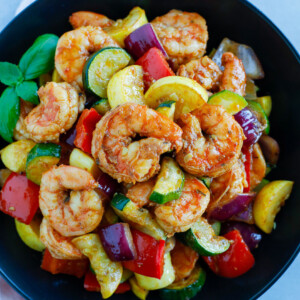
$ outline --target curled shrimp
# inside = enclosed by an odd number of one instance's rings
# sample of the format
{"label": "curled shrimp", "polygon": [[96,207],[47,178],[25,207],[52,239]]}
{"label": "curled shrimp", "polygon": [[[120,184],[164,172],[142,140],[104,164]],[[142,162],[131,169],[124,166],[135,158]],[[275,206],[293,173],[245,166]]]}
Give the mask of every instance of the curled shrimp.
{"label": "curled shrimp", "polygon": [[236,56],[229,52],[227,52],[222,55],[222,64],[224,67],[224,71],[221,77],[220,84],[220,90],[228,90],[236,93],[242,96],[246,95],[245,94],[246,86],[246,75],[244,67],[242,61],[236,57]]}
{"label": "curled shrimp", "polygon": [[221,207],[229,202],[238,194],[243,192],[244,188],[248,186],[247,180],[246,178],[246,174],[243,162],[239,159],[228,172],[220,176],[213,179],[210,187],[211,193],[211,200],[208,206],[207,210],[208,214],[212,211],[217,207]]}
{"label": "curled shrimp", "polygon": [[90,26],[99,27],[103,28],[112,26],[114,23],[114,21],[109,19],[104,15],[98,13],[87,11],[77,11],[79,12],[75,12],[69,17],[69,21],[73,28],[76,29],[80,27],[86,26]]}
{"label": "curled shrimp", "polygon": [[252,160],[252,162],[250,170],[250,186],[251,190],[255,188],[262,180],[265,177],[266,173],[266,163],[261,149],[258,143],[257,143],[253,145]]}
{"label": "curled shrimp", "polygon": [[188,173],[199,176],[216,177],[228,172],[237,161],[240,155],[244,137],[243,130],[235,120],[222,106],[205,104],[199,109],[194,110],[193,112],[182,115],[178,121],[183,131],[183,146],[176,157],[178,162]]}
{"label": "curled shrimp", "polygon": [[170,235],[172,235],[177,232],[182,232],[187,230],[191,227],[193,223],[197,221],[205,211],[209,202],[210,198],[210,194],[207,188],[201,181],[194,177],[187,175],[185,181],[183,190],[181,195],[179,199],[171,201],[161,205],[157,205],[154,209],[154,213],[157,221],[160,226]]}
{"label": "curled shrimp", "polygon": [[202,85],[205,89],[209,90],[213,89],[218,86],[220,77],[222,73],[218,65],[207,56],[198,59],[192,60],[186,64],[180,66],[176,74],[179,76],[187,77],[196,81]]}
{"label": "curled shrimp", "polygon": [[76,120],[78,115],[78,110],[79,100],[77,91],[68,83],[60,83],[50,82],[38,89],[38,94],[40,98],[40,104],[30,111],[30,112],[23,121],[27,137],[37,142],[58,141],[60,134],[63,133],[72,127]]}
{"label": "curled shrimp", "polygon": [[40,208],[43,214],[48,220],[51,226],[63,236],[75,236],[85,234],[95,229],[101,221],[104,210],[102,197],[94,190],[98,185],[90,173],[82,169],[76,167],[64,165],[55,166],[43,174],[41,181],[39,200]]}
{"label": "curled shrimp", "polygon": [[82,77],[82,73],[85,62],[86,62],[91,54],[107,46],[119,47],[119,45],[107,34],[99,27],[87,26],[85,27],[81,27],[63,34],[60,38],[57,45],[55,56],[55,66],[59,74],[63,80],[69,83],[76,82],[81,89],[83,88]]}
{"label": "curled shrimp", "polygon": [[53,257],[59,259],[63,259],[74,260],[81,259],[84,257],[78,249],[71,242],[72,238],[63,236],[56,231],[50,224],[46,218],[44,218],[40,226],[40,238]]}
{"label": "curled shrimp", "polygon": [[205,19],[197,13],[185,12],[173,9],[166,14],[155,18],[151,23],[153,26],[155,31],[169,56],[175,70],[177,70],[180,64],[184,64],[193,59],[202,57],[205,52],[208,38],[208,33]]}
{"label": "curled shrimp", "polygon": [[[133,103],[126,103],[111,110],[97,123],[96,128],[93,133],[92,146],[92,154],[102,170],[120,182],[123,181],[127,183],[143,182],[154,176],[160,169],[159,161],[160,155],[173,149],[179,151],[182,145],[182,132],[179,126],[169,119],[146,106]],[[132,142],[137,135],[147,138]]]}

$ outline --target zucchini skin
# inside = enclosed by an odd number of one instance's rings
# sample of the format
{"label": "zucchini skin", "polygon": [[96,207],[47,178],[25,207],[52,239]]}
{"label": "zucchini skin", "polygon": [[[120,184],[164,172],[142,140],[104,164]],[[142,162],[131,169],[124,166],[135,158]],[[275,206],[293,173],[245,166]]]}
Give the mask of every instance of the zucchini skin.
{"label": "zucchini skin", "polygon": [[50,156],[58,158],[60,158],[61,154],[61,148],[59,145],[51,143],[46,143],[48,144],[38,144],[33,147],[27,156],[26,167],[30,164],[31,161],[38,157],[45,156]]}
{"label": "zucchini skin", "polygon": [[261,121],[259,120],[263,120],[265,124],[262,125],[266,125],[266,127],[263,132],[267,135],[269,134],[270,130],[270,123],[268,118],[265,112],[260,103],[257,102],[253,100],[248,100],[248,105],[250,109],[258,114],[261,118],[258,118],[259,122]]}
{"label": "zucchini skin", "polygon": [[111,206],[112,206],[117,209],[121,211],[123,211],[125,207],[131,200],[124,195],[120,193],[116,193],[113,198],[111,202]]}

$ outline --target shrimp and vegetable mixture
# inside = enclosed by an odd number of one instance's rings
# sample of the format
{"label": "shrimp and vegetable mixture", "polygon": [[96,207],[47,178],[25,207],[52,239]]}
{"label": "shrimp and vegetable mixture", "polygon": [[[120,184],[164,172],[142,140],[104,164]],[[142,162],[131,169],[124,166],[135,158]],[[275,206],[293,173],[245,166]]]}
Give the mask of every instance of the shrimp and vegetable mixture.
{"label": "shrimp and vegetable mixture", "polygon": [[[2,82],[9,85],[3,92],[0,105],[5,105],[10,117],[1,121],[0,134],[9,144],[1,151],[2,167],[0,175],[2,189],[0,195],[0,210],[15,218],[17,231],[22,241],[34,250],[43,252],[41,268],[53,274],[61,273],[84,278],[84,288],[88,291],[100,292],[104,299],[116,294],[131,291],[140,299],[145,300],[150,290],[158,290],[162,299],[191,299],[200,291],[205,281],[205,270],[210,269],[218,276],[232,278],[242,275],[254,266],[255,249],[265,233],[269,234],[274,226],[274,219],[292,190],[293,182],[286,180],[270,181],[264,178],[276,165],[279,154],[279,144],[269,136],[272,98],[268,96],[258,97],[255,80],[264,76],[260,63],[253,50],[248,46],[224,39],[216,50],[207,53],[208,30],[205,18],[198,13],[173,10],[149,22],[143,9],[135,6],[126,18],[115,21],[100,13],[85,11],[74,12],[69,19],[73,28],[59,37],[49,34],[40,36],[14,67],[20,74]],[[239,57],[238,47],[251,49],[251,55]],[[249,63],[257,68],[256,77],[247,72]],[[42,55],[30,57],[37,46]],[[250,235],[255,225],[256,238],[254,242]]]}

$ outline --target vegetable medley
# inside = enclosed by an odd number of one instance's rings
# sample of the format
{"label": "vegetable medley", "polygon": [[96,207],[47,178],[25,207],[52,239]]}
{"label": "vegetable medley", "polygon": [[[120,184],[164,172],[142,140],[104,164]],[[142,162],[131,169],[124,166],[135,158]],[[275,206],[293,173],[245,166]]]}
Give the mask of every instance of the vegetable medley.
{"label": "vegetable medley", "polygon": [[259,96],[255,81],[264,77],[264,71],[253,49],[225,38],[218,47],[205,56],[208,33],[205,19],[197,13],[173,10],[149,23],[143,9],[135,6],[126,18],[114,21],[98,13],[80,11],[72,14],[69,21],[74,28],[60,37],[50,34],[41,35],[24,54],[18,65],[0,61],[0,81],[7,86],[0,99],[0,135],[10,144],[0,151],[4,168],[0,172],[1,185],[0,210],[15,219],[17,232],[25,245],[43,253],[41,268],[53,274],[61,273],[84,278],[84,288],[88,291],[100,292],[104,299],[116,293],[124,293],[131,290],[139,299],[145,299],[151,290],[158,290],[162,299],[190,299],[200,291],[205,281],[205,268],[219,276],[233,278],[242,275],[253,267],[255,260],[253,255],[264,233],[269,234],[275,227],[274,218],[292,191],[293,182],[285,180],[269,181],[264,177],[276,166],[279,154],[279,145],[270,135],[271,96]]}

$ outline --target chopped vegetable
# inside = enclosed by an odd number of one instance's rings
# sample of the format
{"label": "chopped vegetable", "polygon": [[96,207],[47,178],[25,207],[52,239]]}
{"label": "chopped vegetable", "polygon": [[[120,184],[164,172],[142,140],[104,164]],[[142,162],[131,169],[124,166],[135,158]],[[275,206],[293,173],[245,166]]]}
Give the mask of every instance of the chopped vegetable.
{"label": "chopped vegetable", "polygon": [[270,128],[270,123],[268,118],[260,104],[257,102],[252,100],[248,100],[248,106],[251,111],[254,112],[255,115],[258,120],[261,124],[264,129],[263,130],[265,131],[263,131],[266,135],[269,134]]}
{"label": "chopped vegetable", "polygon": [[91,144],[93,135],[92,135],[97,123],[98,123],[101,118],[101,117],[94,108],[90,108],[92,109],[85,109],[80,116],[76,126],[76,136],[74,141],[74,145],[82,150],[87,153],[91,154]]}
{"label": "chopped vegetable", "polygon": [[137,259],[130,261],[124,261],[123,263],[124,267],[138,274],[139,274],[160,279],[162,277],[164,264],[164,257],[165,241],[161,240],[157,241],[151,236],[137,230],[133,229],[132,232],[133,242],[135,246],[137,254]]}
{"label": "chopped vegetable", "polygon": [[10,144],[4,148],[1,152],[1,158],[4,165],[9,169],[14,172],[24,172],[26,168],[26,164],[27,156],[30,151],[35,145],[35,143],[31,140],[20,140],[18,141]]}
{"label": "chopped vegetable", "polygon": [[92,107],[101,115],[105,115],[111,108],[110,106],[107,98],[102,98],[104,99],[101,99],[95,102]]}
{"label": "chopped vegetable", "polygon": [[32,220],[39,206],[39,186],[30,181],[25,175],[12,172],[7,179],[1,191],[0,196],[0,210],[5,213],[13,217],[19,221],[28,225]]}
{"label": "chopped vegetable", "polygon": [[89,265],[89,263],[87,259],[77,260],[71,260],[57,259],[51,256],[51,255],[48,249],[46,249],[44,253],[44,254],[41,266],[42,269],[49,272],[54,275],[57,274],[65,274],[75,276],[79,278],[83,277],[86,273],[88,269]]}
{"label": "chopped vegetable", "polygon": [[142,300],[145,300],[149,292],[150,291],[146,290],[139,286],[135,277],[133,277],[129,279],[129,281],[131,288],[132,291],[136,297]]}
{"label": "chopped vegetable", "polygon": [[283,206],[285,202],[289,197],[291,193],[294,182],[285,180],[276,180],[278,181],[273,181],[264,186],[260,192],[258,193],[254,202],[253,211],[254,215],[255,223],[260,229],[266,233],[271,233],[274,226],[274,221],[277,214],[280,210],[281,206]]}
{"label": "chopped vegetable", "polygon": [[156,181],[149,199],[150,200],[155,202],[161,204],[180,198],[184,185],[184,181],[185,177],[183,172],[178,165],[175,160],[169,157],[164,157],[161,164],[161,169]]}
{"label": "chopped vegetable", "polygon": [[219,221],[215,221],[212,223],[210,223],[211,226],[214,231],[215,235],[220,235],[221,227],[221,222]]}
{"label": "chopped vegetable", "polygon": [[263,153],[263,155],[268,163],[274,165],[276,165],[278,161],[280,152],[280,148],[279,145],[276,140],[271,137],[266,135],[262,135],[259,141],[259,144]]}
{"label": "chopped vegetable", "polygon": [[258,193],[262,190],[263,187],[269,183],[270,183],[270,181],[266,179],[263,179],[258,186],[257,185],[254,190],[257,194]]}
{"label": "chopped vegetable", "polygon": [[104,300],[105,299],[111,296],[116,290],[121,280],[123,270],[122,266],[120,262],[114,262],[110,260],[102,246],[99,236],[96,234],[91,233],[72,239],[72,243],[85,255],[89,258],[92,267],[95,272],[98,282],[101,283],[101,294]]}
{"label": "chopped vegetable", "polygon": [[63,82],[63,80],[60,76],[56,68],[54,68],[52,75],[52,81],[57,83],[62,82]]}
{"label": "chopped vegetable", "polygon": [[173,121],[174,121],[174,116],[175,112],[176,102],[171,100],[172,101],[166,101],[161,103],[156,109],[157,112],[164,115]]}
{"label": "chopped vegetable", "polygon": [[119,218],[118,217],[114,212],[112,208],[108,206],[109,207],[106,207],[101,221],[101,225],[111,225],[116,223],[119,222]]}
{"label": "chopped vegetable", "polygon": [[221,254],[214,256],[204,256],[203,258],[213,272],[220,276],[230,278],[234,278],[239,276],[245,273],[253,267],[255,261],[254,258],[245,242],[244,242],[240,233],[238,230],[233,230],[224,235],[225,238],[232,241],[231,245],[227,251]]}
{"label": "chopped vegetable", "polygon": [[232,221],[237,221],[246,223],[252,225],[250,224],[254,224],[253,209],[253,200],[243,211],[237,214],[236,214],[229,219]]}
{"label": "chopped vegetable", "polygon": [[255,100],[257,97],[257,92],[258,88],[255,84],[253,80],[251,80],[248,76],[246,82],[245,96],[244,96],[246,100]]}
{"label": "chopped vegetable", "polygon": [[97,179],[98,184],[99,184],[98,188],[109,198],[112,198],[115,193],[118,192],[120,187],[117,181],[105,173],[102,173]]}
{"label": "chopped vegetable", "polygon": [[244,153],[245,159],[244,164],[245,172],[247,183],[247,187],[244,187],[243,193],[248,193],[250,192],[251,182],[251,175],[252,157],[253,147],[243,147],[242,150],[243,155]]}
{"label": "chopped vegetable", "polygon": [[107,47],[103,48],[92,55],[85,64],[83,71],[83,82],[85,90],[95,94],[95,95],[103,98],[107,98],[107,86],[109,81],[114,74],[128,65],[131,58],[130,56],[124,49],[115,47]]}
{"label": "chopped vegetable", "polygon": [[173,76],[175,75],[171,68],[170,67],[163,54],[159,49],[155,48],[151,48],[141,57],[134,63],[141,66],[142,66],[144,73],[144,77],[143,77],[145,85],[145,90],[146,90],[156,81],[161,78],[169,76]]}
{"label": "chopped vegetable", "polygon": [[200,178],[199,178],[204,184],[208,189],[209,189],[213,178],[207,177],[202,177]]}
{"label": "chopped vegetable", "polygon": [[5,182],[9,176],[9,175],[13,172],[8,169],[0,169],[0,188],[2,188],[4,186]]}
{"label": "chopped vegetable", "polygon": [[51,73],[45,73],[41,75],[40,74],[38,82],[40,87],[45,85],[48,82],[52,81],[52,77]]}
{"label": "chopped vegetable", "polygon": [[269,117],[272,109],[272,100],[271,96],[262,96],[264,97],[259,97],[253,100],[259,103],[263,109],[267,117]]}

